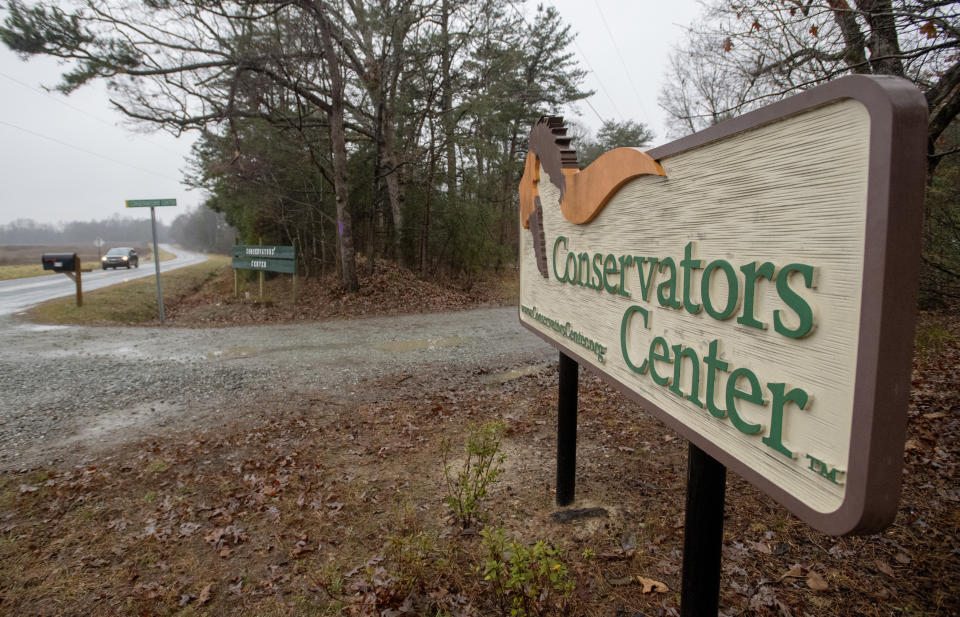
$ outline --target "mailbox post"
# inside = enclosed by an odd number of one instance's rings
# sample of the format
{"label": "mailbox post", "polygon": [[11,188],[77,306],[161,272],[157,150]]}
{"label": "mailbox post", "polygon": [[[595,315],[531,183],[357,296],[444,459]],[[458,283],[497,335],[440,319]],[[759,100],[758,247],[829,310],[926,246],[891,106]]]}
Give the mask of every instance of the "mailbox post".
{"label": "mailbox post", "polygon": [[82,273],[81,260],[76,253],[68,254],[42,254],[42,266],[44,270],[49,270],[62,273],[66,275],[74,281],[76,286],[76,303],[78,307],[82,307]]}

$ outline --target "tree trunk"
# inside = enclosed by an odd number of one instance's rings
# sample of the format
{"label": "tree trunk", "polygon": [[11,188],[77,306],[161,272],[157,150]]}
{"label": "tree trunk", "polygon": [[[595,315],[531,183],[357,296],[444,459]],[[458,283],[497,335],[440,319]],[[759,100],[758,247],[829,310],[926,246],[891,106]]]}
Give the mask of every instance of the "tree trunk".
{"label": "tree trunk", "polygon": [[899,45],[897,28],[893,9],[889,0],[859,0],[857,4],[869,26],[870,32],[866,45],[870,52],[870,62],[872,73],[878,74],[903,76],[903,64],[899,56],[901,52]]}
{"label": "tree trunk", "polygon": [[448,202],[452,207],[456,199],[457,187],[456,148],[455,136],[456,122],[453,113],[453,86],[451,73],[452,55],[452,48],[449,29],[449,22],[451,10],[450,0],[443,0],[441,10],[441,33],[442,37],[441,64],[441,115],[446,151],[446,178]]}
{"label": "tree trunk", "polygon": [[393,122],[393,116],[388,107],[384,114],[382,162],[380,173],[384,174],[388,198],[394,225],[394,244],[398,259],[402,259],[402,236],[403,228],[402,195],[399,163],[396,151],[396,134]]}
{"label": "tree trunk", "polygon": [[340,70],[340,63],[335,50],[330,22],[325,15],[319,21],[323,56],[327,66],[331,87],[331,103],[329,129],[332,151],[333,175],[337,221],[337,228],[342,284],[347,292],[356,292],[359,288],[356,265],[351,217],[349,211],[349,187],[347,179],[347,156],[344,121],[344,85]]}
{"label": "tree trunk", "polygon": [[431,214],[430,210],[433,191],[433,185],[435,176],[436,162],[434,125],[432,117],[429,121],[430,133],[430,156],[429,169],[426,187],[425,210],[420,246],[420,272],[421,278],[425,278],[427,274],[429,257],[429,246],[430,218]]}

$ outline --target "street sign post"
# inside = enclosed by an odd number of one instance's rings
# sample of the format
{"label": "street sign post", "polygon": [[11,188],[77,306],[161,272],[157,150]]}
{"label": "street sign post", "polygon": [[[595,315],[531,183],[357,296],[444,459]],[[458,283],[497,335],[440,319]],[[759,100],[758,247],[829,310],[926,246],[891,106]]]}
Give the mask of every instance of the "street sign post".
{"label": "street sign post", "polygon": [[157,286],[158,309],[161,324],[165,321],[162,293],[162,286],[160,274],[160,264],[156,231],[156,224],[155,207],[176,207],[176,199],[148,199],[146,200],[126,200],[126,208],[146,207],[150,207],[151,219],[151,225]]}

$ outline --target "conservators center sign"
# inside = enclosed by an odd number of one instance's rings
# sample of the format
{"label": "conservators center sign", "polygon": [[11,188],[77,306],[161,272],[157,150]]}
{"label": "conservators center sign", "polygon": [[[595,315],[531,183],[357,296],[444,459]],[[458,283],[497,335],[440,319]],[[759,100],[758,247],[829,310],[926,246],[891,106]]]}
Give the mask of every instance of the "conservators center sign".
{"label": "conservators center sign", "polygon": [[878,530],[893,520],[899,498],[913,329],[925,161],[926,104],[920,92],[904,80],[853,75],[649,151],[621,148],[608,152],[580,172],[559,118],[544,118],[534,126],[520,191],[520,322],[582,364],[590,366],[717,460],[758,486],[816,528],[831,535]]}

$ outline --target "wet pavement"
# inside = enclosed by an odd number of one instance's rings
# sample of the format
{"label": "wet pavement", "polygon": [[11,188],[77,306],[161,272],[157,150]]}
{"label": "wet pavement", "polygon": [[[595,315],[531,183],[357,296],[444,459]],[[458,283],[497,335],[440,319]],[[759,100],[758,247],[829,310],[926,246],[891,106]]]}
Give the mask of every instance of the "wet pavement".
{"label": "wet pavement", "polygon": [[[24,278],[5,281],[0,281],[0,316],[13,314],[50,299],[76,294],[75,282],[63,274],[50,274],[41,276]],[[81,278],[83,291],[86,292],[138,278],[155,275],[155,267],[153,261],[141,263],[139,268],[102,270],[99,263],[86,265],[95,268],[90,272],[83,272]],[[176,255],[175,259],[161,262],[161,273],[166,271],[201,263],[207,259],[204,255],[161,244],[161,248]],[[40,255],[36,257],[39,263]]]}

